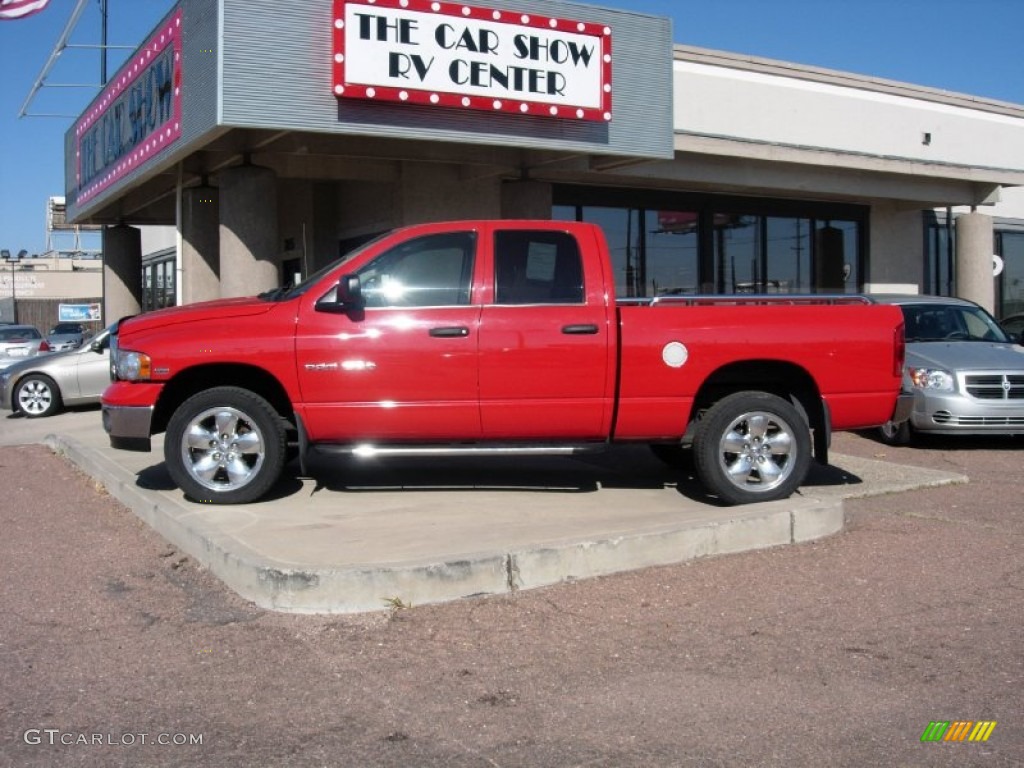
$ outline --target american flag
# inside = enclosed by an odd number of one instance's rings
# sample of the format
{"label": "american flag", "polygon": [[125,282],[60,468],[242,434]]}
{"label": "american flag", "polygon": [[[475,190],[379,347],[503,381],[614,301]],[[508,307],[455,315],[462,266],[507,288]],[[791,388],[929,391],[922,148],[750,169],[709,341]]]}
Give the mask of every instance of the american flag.
{"label": "american flag", "polygon": [[0,0],[0,20],[9,20],[23,18],[36,13],[44,9],[48,4],[50,0]]}

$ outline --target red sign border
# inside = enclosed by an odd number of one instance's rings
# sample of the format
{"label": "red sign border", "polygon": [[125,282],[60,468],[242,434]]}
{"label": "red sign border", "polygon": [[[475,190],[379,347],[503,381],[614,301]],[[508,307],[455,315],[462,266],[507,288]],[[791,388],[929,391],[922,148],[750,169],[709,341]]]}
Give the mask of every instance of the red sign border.
{"label": "red sign border", "polygon": [[[98,98],[93,101],[84,118],[75,126],[76,142],[76,204],[83,204],[128,174],[149,162],[181,137],[182,37],[181,30],[182,12],[179,7],[118,72]],[[148,63],[171,44],[174,48],[173,96],[172,116],[148,135],[145,140],[85,187],[81,187],[81,140],[83,135],[101,118],[118,97],[146,71]]]}
{"label": "red sign border", "polygon": [[[416,104],[432,106],[529,115],[553,118],[608,122],[612,120],[612,29],[606,25],[514,11],[505,11],[437,0],[335,0],[332,23],[333,51],[333,90],[335,97]],[[521,99],[487,97],[421,89],[350,84],[345,81],[345,32],[344,28],[345,6],[350,3],[455,17],[463,19],[503,23],[546,30],[561,30],[598,38],[601,42],[601,108],[591,108],[574,105],[558,105]]]}

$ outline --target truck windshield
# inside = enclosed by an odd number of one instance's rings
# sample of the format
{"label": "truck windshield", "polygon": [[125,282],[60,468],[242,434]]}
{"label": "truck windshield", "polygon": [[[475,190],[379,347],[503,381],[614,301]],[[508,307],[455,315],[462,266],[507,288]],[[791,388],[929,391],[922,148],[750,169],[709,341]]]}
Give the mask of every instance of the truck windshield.
{"label": "truck windshield", "polygon": [[270,301],[285,301],[302,295],[321,280],[325,275],[336,269],[346,262],[352,259],[391,233],[385,232],[355,248],[336,260],[306,277],[305,279],[293,286],[285,286],[259,294],[258,298]]}

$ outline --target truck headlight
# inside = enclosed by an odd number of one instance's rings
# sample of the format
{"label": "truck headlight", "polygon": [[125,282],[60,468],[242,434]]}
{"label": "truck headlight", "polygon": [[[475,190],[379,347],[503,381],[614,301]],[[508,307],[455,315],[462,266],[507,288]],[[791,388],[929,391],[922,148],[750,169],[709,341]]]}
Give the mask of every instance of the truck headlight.
{"label": "truck headlight", "polygon": [[908,368],[908,373],[913,384],[916,388],[921,389],[946,392],[950,392],[954,391],[954,378],[950,372],[941,369],[923,368]]}
{"label": "truck headlight", "polygon": [[132,381],[149,380],[151,373],[151,361],[149,356],[142,353],[126,350],[117,350],[115,369],[117,378],[121,380]]}

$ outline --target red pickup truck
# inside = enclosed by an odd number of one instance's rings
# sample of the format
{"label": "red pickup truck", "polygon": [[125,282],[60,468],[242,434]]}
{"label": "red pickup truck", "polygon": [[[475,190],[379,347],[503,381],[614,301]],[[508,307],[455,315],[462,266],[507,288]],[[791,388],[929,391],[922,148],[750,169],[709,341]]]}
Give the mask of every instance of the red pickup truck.
{"label": "red pickup truck", "polygon": [[111,346],[113,382],[103,395],[103,423],[114,447],[150,451],[150,436],[164,431],[165,464],[174,480],[191,500],[225,504],[252,502],[270,490],[290,458],[304,459],[312,449],[360,456],[569,454],[600,449],[613,442],[646,442],[666,461],[679,461],[688,449],[701,482],[726,504],[784,499],[802,484],[813,457],[826,464],[831,431],[868,427],[905,419],[909,404],[900,394],[904,341],[900,310],[855,296],[697,296],[615,300],[615,279],[602,231],[595,225],[554,221],[464,221],[413,226],[382,235],[297,285],[245,299],[229,299],[156,311],[121,321]]}

